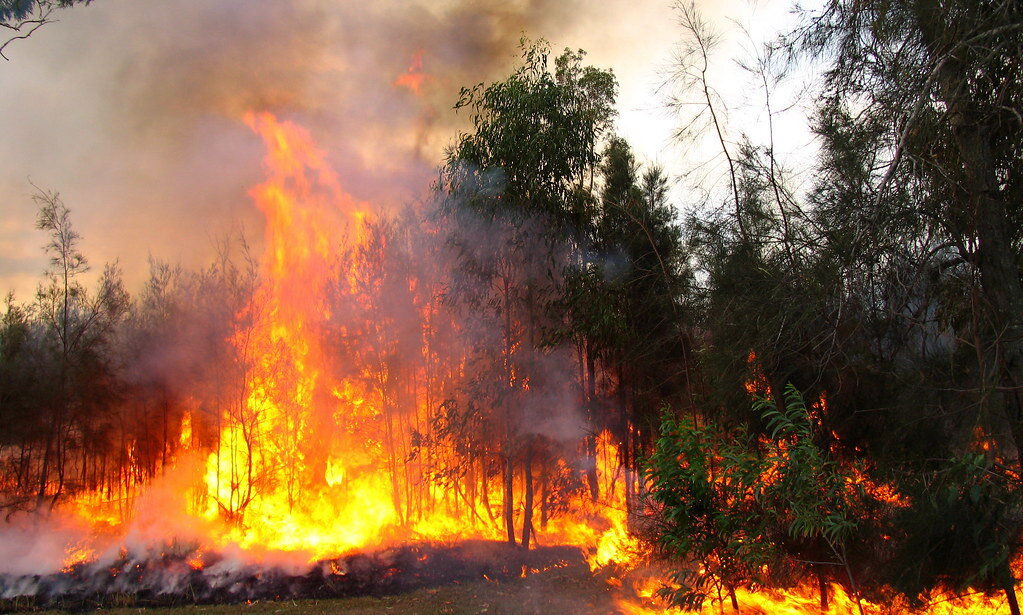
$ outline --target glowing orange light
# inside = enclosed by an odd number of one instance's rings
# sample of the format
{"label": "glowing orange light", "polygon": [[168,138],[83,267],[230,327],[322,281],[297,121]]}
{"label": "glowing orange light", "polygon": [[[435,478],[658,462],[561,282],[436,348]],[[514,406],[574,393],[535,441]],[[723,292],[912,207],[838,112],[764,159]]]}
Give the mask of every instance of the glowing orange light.
{"label": "glowing orange light", "polygon": [[431,79],[431,76],[423,72],[423,66],[424,50],[417,50],[414,54],[411,62],[406,71],[398,76],[393,83],[396,87],[402,87],[407,89],[417,95],[419,95],[425,83]]}

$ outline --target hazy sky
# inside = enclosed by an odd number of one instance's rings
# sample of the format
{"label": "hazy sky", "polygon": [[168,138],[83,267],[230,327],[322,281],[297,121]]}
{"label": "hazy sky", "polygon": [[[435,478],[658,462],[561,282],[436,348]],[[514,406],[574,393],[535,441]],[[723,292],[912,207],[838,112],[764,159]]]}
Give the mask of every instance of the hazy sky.
{"label": "hazy sky", "polygon": [[[677,122],[659,94],[681,33],[670,0],[378,0],[358,3],[338,0],[95,0],[91,5],[62,11],[57,22],[8,47],[9,62],[0,62],[0,291],[14,290],[19,301],[29,300],[47,263],[41,249],[46,237],[34,228],[33,185],[60,192],[82,237],[82,248],[95,269],[118,259],[133,292],[145,276],[149,256],[194,267],[210,259],[215,240],[239,229],[258,241],[262,222],[246,192],[261,178],[261,144],[239,119],[246,110],[268,110],[304,125],[330,157],[346,189],[360,199],[393,205],[425,194],[445,147],[465,120],[451,111],[460,87],[501,78],[515,65],[519,37],[546,37],[556,51],[566,47],[586,49],[589,64],[614,70],[621,84],[619,130],[646,160],[660,161],[673,173],[681,173],[687,159],[670,140]],[[787,2],[751,4],[746,0],[704,0],[702,10],[723,29],[731,18],[767,31],[787,10]],[[419,94],[394,83],[421,52],[423,79]],[[722,76],[738,72],[723,58]]]}

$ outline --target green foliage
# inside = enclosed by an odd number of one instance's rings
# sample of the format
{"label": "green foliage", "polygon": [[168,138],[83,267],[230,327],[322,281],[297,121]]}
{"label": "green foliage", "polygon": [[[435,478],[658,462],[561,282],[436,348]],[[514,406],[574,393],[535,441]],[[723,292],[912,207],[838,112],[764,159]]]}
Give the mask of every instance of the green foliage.
{"label": "green foliage", "polygon": [[585,52],[567,50],[555,60],[555,71],[551,71],[548,60],[551,51],[545,41],[531,42],[523,38],[521,43],[523,64],[505,81],[462,89],[455,108],[470,110],[473,131],[461,135],[448,155],[445,183],[449,191],[477,212],[489,215],[512,211],[521,215],[542,217],[561,234],[585,225],[586,199],[582,190],[587,177],[599,160],[597,147],[615,114],[614,106],[618,86],[612,72],[581,65]]}
{"label": "green foliage", "polygon": [[896,587],[907,596],[916,597],[936,586],[945,586],[961,592],[968,589],[991,591],[1007,588],[1013,583],[1010,567],[1023,521],[1023,502],[1017,477],[982,453],[967,453],[943,462],[939,470],[929,475],[926,483],[918,482],[912,498],[914,505],[901,511],[894,521],[896,531],[904,537],[890,564],[890,571]]}
{"label": "green foliage", "polygon": [[88,4],[92,0],[1,0],[0,5],[0,25],[15,26],[20,22],[29,18],[37,11],[47,11],[56,8],[63,8],[78,4]]}
{"label": "green foliage", "polygon": [[[662,532],[659,543],[670,556],[686,564],[671,577],[676,585],[661,592],[671,604],[698,611],[713,589],[755,588],[784,577],[788,570],[806,560],[802,551],[808,543],[823,541],[834,565],[845,567],[854,592],[858,591],[845,548],[859,527],[854,512],[868,496],[817,441],[816,425],[797,388],[787,385],[782,407],[769,397],[758,398],[752,405],[767,426],[769,437],[758,441],[744,428],[725,430],[711,423],[699,428],[691,419],[677,420],[666,412],[647,473],[652,497],[661,507]],[[785,534],[794,540],[781,540]]]}
{"label": "green foliage", "polygon": [[677,420],[666,412],[662,419],[660,435],[649,462],[647,477],[653,499],[661,506],[662,531],[659,538],[660,546],[669,554],[686,564],[671,575],[674,586],[665,588],[660,593],[673,605],[697,611],[714,592],[758,584],[762,580],[761,568],[775,557],[774,545],[765,538],[767,516],[762,512],[756,497],[760,477],[765,467],[762,460],[752,453],[742,432],[726,433],[711,425],[699,429],[691,419]]}
{"label": "green foliage", "polygon": [[793,385],[787,384],[784,393],[784,406],[780,406],[770,397],[759,397],[752,405],[764,421],[770,437],[764,448],[765,461],[773,470],[773,482],[764,491],[765,500],[773,502],[776,513],[784,520],[791,535],[800,538],[823,538],[836,558],[844,559],[844,545],[856,529],[857,521],[852,512],[854,499],[863,495],[849,486],[852,482],[835,460],[815,442],[814,426],[802,396]]}

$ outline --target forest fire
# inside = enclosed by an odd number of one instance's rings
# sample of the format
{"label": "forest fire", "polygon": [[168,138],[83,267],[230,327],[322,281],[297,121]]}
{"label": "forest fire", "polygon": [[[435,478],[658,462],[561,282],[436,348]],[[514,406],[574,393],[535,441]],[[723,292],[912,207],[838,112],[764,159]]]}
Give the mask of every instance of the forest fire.
{"label": "forest fire", "polygon": [[[415,586],[424,566],[438,567],[437,580],[486,573],[495,577],[561,565],[579,550],[556,551],[551,544],[578,547],[593,568],[637,558],[645,551],[629,531],[625,484],[637,478],[626,474],[615,438],[606,431],[594,439],[596,495],[570,482],[580,472],[578,456],[550,457],[539,472],[510,477],[489,460],[461,475],[465,461],[436,445],[426,452],[424,442],[441,440],[430,431],[436,420],[430,372],[384,362],[389,327],[406,324],[372,321],[374,310],[389,300],[368,259],[382,258],[374,211],[345,193],[321,152],[301,128],[267,114],[248,114],[244,120],[265,141],[268,179],[250,192],[268,221],[259,281],[229,340],[239,358],[240,381],[232,392],[238,401],[214,415],[186,406],[181,412],[172,451],[155,484],[89,490],[60,503],[57,513],[87,534],[68,545],[57,576],[4,579],[2,595],[7,598],[26,592],[61,600],[81,593],[135,590],[146,594],[178,596],[185,590],[202,600],[331,593],[323,587],[380,589],[393,574],[390,558],[403,560],[401,585]],[[497,566],[493,547],[479,548],[462,563],[449,562],[461,548],[427,545],[446,541],[507,540],[507,520],[523,525],[523,543],[540,546],[536,556],[502,554]],[[429,292],[423,280],[404,280],[400,292]],[[418,327],[426,327],[433,307],[424,295]],[[352,566],[370,560],[358,581],[350,581]],[[265,584],[258,571],[285,568]],[[510,385],[528,392],[529,380],[512,377]],[[462,367],[431,365],[434,375]],[[135,443],[129,443],[125,453],[130,470]],[[446,474],[452,478],[439,482],[430,477]]]}
{"label": "forest fire", "polygon": [[[92,167],[130,168],[136,182],[161,168],[138,209],[187,198],[194,209],[229,210],[253,201],[266,222],[260,256],[241,232],[221,239],[192,263],[150,259],[148,274],[111,264],[92,272],[68,208],[57,192],[36,187],[36,229],[47,236],[35,298],[21,304],[10,294],[0,312],[0,611],[384,595],[387,600],[460,593],[467,610],[480,593],[557,596],[564,609],[523,604],[514,612],[1022,613],[1015,592],[1023,572],[1023,301],[1018,215],[1022,171],[1019,3],[831,1],[804,16],[809,20],[764,47],[745,31],[755,61],[742,61],[765,111],[766,136],[731,129],[717,92],[712,43],[719,38],[692,2],[675,6],[683,37],[668,95],[692,141],[686,155],[719,145],[725,165],[709,162],[668,170],[642,157],[619,132],[618,80],[613,70],[584,65],[586,52],[521,38],[509,56],[521,11],[457,2],[434,11],[385,6],[372,17],[342,3],[282,4],[284,11],[223,11],[219,6],[212,38],[156,54],[136,49],[141,70],[159,76],[159,87],[106,88],[142,92],[135,117],[131,112],[116,121],[147,129],[101,131],[84,141],[57,124],[61,156],[79,160],[72,143],[122,140]],[[778,157],[773,122],[801,105],[779,103],[785,71],[777,58],[801,61],[822,101],[804,119],[815,143],[805,174]],[[29,1],[0,12],[7,28],[43,25],[51,12],[89,1]],[[446,102],[441,87],[462,79],[490,79],[510,56],[519,64],[503,80],[462,87]],[[263,146],[266,180],[251,180],[251,159],[235,152]],[[123,190],[122,174],[96,173],[103,188],[80,201]],[[94,109],[136,109],[120,99],[117,104],[81,104],[72,122]],[[328,152],[292,120],[302,118],[336,148]],[[275,26],[298,23],[291,44],[274,37]],[[441,158],[442,129],[463,126]],[[46,151],[19,126],[25,153]],[[107,159],[138,153],[142,165]]]}
{"label": "forest fire", "polygon": [[[826,609],[821,607],[818,593],[807,586],[789,589],[765,589],[755,592],[744,590],[737,591],[738,613],[753,615],[804,615],[810,613],[819,613],[823,615],[847,615],[858,613],[869,615],[891,615],[903,613],[918,615],[947,615],[962,614],[995,615],[1008,612],[1008,604],[1004,597],[977,593],[954,597],[940,596],[921,605],[913,607],[900,600],[874,602],[867,600],[856,601],[842,586],[836,584],[829,587],[830,600]],[[652,615],[664,613],[682,614],[684,610],[664,608],[662,600],[655,595],[664,582],[662,577],[640,577],[632,586],[622,591],[616,602],[618,608],[624,615]],[[718,607],[730,610],[726,598],[705,608],[705,612],[719,612]]]}

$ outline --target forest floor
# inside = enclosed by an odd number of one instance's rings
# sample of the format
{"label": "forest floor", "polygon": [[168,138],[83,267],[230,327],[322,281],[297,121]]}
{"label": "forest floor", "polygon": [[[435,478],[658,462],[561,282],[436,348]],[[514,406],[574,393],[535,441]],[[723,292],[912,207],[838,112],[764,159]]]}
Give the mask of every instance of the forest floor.
{"label": "forest floor", "polygon": [[[141,608],[134,606],[101,609],[103,615],[135,615],[142,613],[157,615],[327,615],[337,614],[356,615],[463,615],[476,614],[499,615],[616,615],[623,612],[616,607],[612,588],[603,580],[592,575],[585,565],[574,565],[543,571],[506,581],[481,580],[422,589],[403,594],[386,596],[367,596],[329,600],[263,601],[244,604]],[[54,615],[63,611],[35,612]]]}

